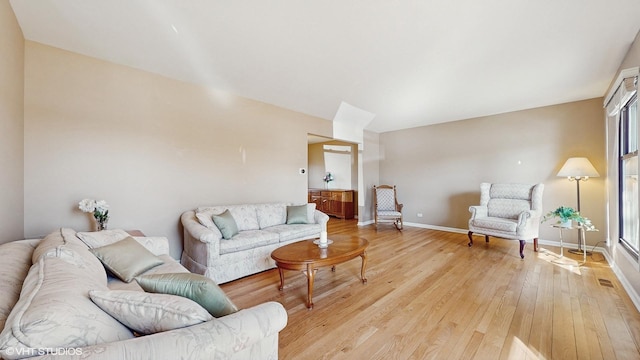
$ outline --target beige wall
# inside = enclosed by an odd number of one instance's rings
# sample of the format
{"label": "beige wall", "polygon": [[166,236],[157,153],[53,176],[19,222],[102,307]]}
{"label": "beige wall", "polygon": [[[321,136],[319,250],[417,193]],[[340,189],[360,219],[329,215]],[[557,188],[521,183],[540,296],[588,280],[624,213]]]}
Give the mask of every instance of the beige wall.
{"label": "beige wall", "polygon": [[365,223],[373,220],[373,211],[372,190],[373,186],[381,184],[380,179],[380,134],[368,131],[364,131],[363,138],[364,140],[362,148],[362,159],[363,177],[362,181],[363,187],[363,192],[358,196],[365,201],[359,201],[358,219],[359,223]]}
{"label": "beige wall", "polygon": [[0,2],[0,130],[0,192],[0,243],[24,238],[24,193],[23,180],[24,176],[23,167],[24,87],[24,42],[23,35],[8,1],[4,0]]}
{"label": "beige wall", "polygon": [[149,73],[27,41],[25,51],[25,236],[43,235],[60,226],[89,231],[93,225],[88,215],[77,211],[77,202],[84,198],[105,199],[111,207],[109,228],[139,229],[148,235],[168,236],[171,242],[173,257],[179,257],[181,249],[180,213],[201,205],[280,201],[303,203],[307,201],[307,176],[298,174],[298,169],[307,166],[307,133],[331,135],[331,122],[244,98],[173,80]]}
{"label": "beige wall", "polygon": [[[395,184],[398,188],[398,198],[404,204],[403,215],[406,222],[466,230],[469,217],[468,206],[479,204],[479,183],[485,182],[545,183],[544,212],[552,210],[561,205],[576,206],[576,185],[565,178],[558,178],[556,174],[568,157],[587,156],[601,174],[605,173],[605,147],[602,98],[589,100],[435,125],[380,134],[380,183]],[[604,178],[594,178],[581,185],[581,207],[583,215],[590,217],[599,228],[605,225]],[[543,224],[540,234],[541,239],[558,241],[559,235],[555,230]],[[603,234],[588,234],[587,243],[592,245],[603,239]],[[577,241],[577,234],[569,234],[564,240]],[[423,218],[417,217],[417,213],[423,213]]]}

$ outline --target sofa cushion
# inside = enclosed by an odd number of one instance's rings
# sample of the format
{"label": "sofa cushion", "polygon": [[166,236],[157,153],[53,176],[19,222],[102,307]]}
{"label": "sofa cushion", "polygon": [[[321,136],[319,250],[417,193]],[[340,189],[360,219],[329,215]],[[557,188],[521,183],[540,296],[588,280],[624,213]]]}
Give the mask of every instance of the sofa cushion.
{"label": "sofa cushion", "polygon": [[112,244],[88,250],[97,257],[111,273],[127,283],[132,281],[134,277],[139,275],[150,269],[163,263],[164,262],[131,237],[129,237]]}
{"label": "sofa cushion", "polygon": [[168,238],[164,237],[156,236],[130,236],[134,239],[140,244],[144,246],[150,252],[157,256],[162,255],[170,255],[170,249],[169,242]]}
{"label": "sofa cushion", "polygon": [[196,208],[196,216],[201,223],[200,217],[206,216],[207,213],[210,216],[223,213],[226,209],[230,211],[237,225],[239,231],[252,230],[256,230],[260,228],[258,222],[256,210],[256,205],[249,204],[245,205],[231,205],[225,206],[203,207]]}
{"label": "sofa cushion", "polygon": [[287,219],[286,224],[307,224],[309,219],[308,220],[307,204],[303,204],[305,205],[287,206]]}
{"label": "sofa cushion", "polygon": [[281,225],[286,223],[287,215],[286,209],[287,205],[283,203],[269,203],[267,204],[260,204],[256,205],[256,211],[259,224],[259,228],[262,229],[273,226],[277,225]]}
{"label": "sofa cushion", "polygon": [[98,260],[85,250],[86,254],[71,254],[76,251],[65,248],[60,257],[42,256],[30,269],[24,281],[20,298],[12,310],[0,335],[0,353],[4,359],[13,359],[36,355],[43,349],[72,348],[133,338],[133,334],[123,325],[96,306],[87,296],[90,289],[106,290],[106,273]]}
{"label": "sofa cushion", "polygon": [[[131,237],[146,248],[155,255],[170,254],[169,242],[166,237],[140,236],[132,236],[127,232],[121,229],[114,229],[92,232],[77,232],[75,236],[90,248],[96,248],[112,244],[128,237]],[[212,226],[214,226],[212,220],[210,219]]]}
{"label": "sofa cushion", "polygon": [[216,215],[212,215],[213,221],[220,231],[224,239],[231,239],[234,235],[238,234],[238,227],[236,222],[234,218],[229,210],[226,210],[220,214]]}
{"label": "sofa cushion", "polygon": [[31,266],[31,260],[32,254],[39,241],[37,240],[21,240],[7,243],[0,245],[0,273],[2,277],[0,284],[0,329],[4,328],[6,319],[19,298],[23,282],[28,273]]}
{"label": "sofa cushion", "polygon": [[265,229],[266,231],[271,232],[278,235],[280,242],[285,242],[297,239],[311,238],[316,237],[321,231],[321,224],[293,224],[291,225],[279,225],[275,226]]}
{"label": "sofa cushion", "polygon": [[277,244],[280,240],[278,234],[271,231],[261,230],[242,231],[228,241],[220,241],[220,254],[225,254],[237,252],[271,244]]}
{"label": "sofa cushion", "polygon": [[181,296],[191,299],[202,306],[214,317],[221,317],[232,313],[237,312],[237,308],[214,281],[202,275],[190,273],[166,273],[168,274],[146,275],[136,277],[136,280],[144,290],[149,292],[169,294]]}
{"label": "sofa cushion", "polygon": [[239,231],[256,230],[260,229],[257,217],[256,209],[256,205],[237,205],[235,206],[229,207],[229,210],[233,216],[236,222]]}
{"label": "sofa cushion", "polygon": [[95,248],[111,244],[130,236],[127,232],[121,229],[114,229],[112,230],[106,230],[91,232],[77,232],[76,236],[90,248]]}
{"label": "sofa cushion", "polygon": [[111,291],[90,291],[89,295],[92,301],[107,313],[137,333],[145,335],[184,327],[204,322],[213,318],[204,308],[192,300],[181,296],[122,290],[115,290]]}

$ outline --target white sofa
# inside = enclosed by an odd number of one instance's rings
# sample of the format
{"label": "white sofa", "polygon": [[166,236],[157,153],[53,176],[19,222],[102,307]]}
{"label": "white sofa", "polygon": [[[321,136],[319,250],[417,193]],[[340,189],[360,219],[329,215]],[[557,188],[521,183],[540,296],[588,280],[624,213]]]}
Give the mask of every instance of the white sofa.
{"label": "white sofa", "polygon": [[[285,203],[267,203],[265,204],[252,204],[200,207],[194,210],[184,212],[181,217],[184,235],[184,244],[181,263],[192,272],[204,275],[213,279],[218,283],[223,283],[273,268],[275,264],[270,255],[273,250],[281,246],[300,240],[319,238],[322,231],[326,231],[329,216],[315,209],[315,203],[307,204],[307,224],[287,224],[287,210],[289,205]],[[228,209],[237,224],[239,234],[225,240],[211,216],[222,213]]]}
{"label": "white sofa", "polygon": [[[278,359],[278,333],[287,324],[287,313],[278,302],[268,302],[221,317],[213,318],[202,308],[208,319],[192,325],[142,336],[138,336],[93,302],[88,295],[91,290],[109,294],[123,290],[134,290],[125,293],[132,294],[143,291],[135,281],[128,283],[107,275],[102,263],[89,251],[89,247],[79,239],[76,232],[70,229],[60,229],[42,239],[22,240],[0,245],[0,353],[0,359],[16,359],[29,351],[32,359],[196,359]],[[168,255],[169,246],[166,238],[134,238],[164,263],[142,274],[189,273],[186,269]],[[163,321],[170,315],[164,302],[155,307],[165,313],[150,321]],[[144,293],[142,296],[154,295],[183,302],[191,300],[179,296]],[[142,307],[143,311],[150,311],[148,307]]]}

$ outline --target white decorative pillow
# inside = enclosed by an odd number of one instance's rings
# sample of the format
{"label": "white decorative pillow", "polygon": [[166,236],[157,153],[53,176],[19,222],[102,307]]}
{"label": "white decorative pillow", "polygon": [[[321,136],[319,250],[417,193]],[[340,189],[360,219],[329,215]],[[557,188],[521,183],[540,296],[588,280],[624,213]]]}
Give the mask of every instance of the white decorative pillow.
{"label": "white decorative pillow", "polygon": [[77,237],[81,240],[90,248],[95,248],[111,244],[117,242],[126,238],[130,236],[127,232],[121,229],[115,229],[111,230],[105,230],[93,232],[76,232]]}
{"label": "white decorative pillow", "polygon": [[307,203],[307,210],[308,222],[309,224],[313,224],[316,223],[315,218],[316,203]]}
{"label": "white decorative pillow", "polygon": [[168,238],[164,237],[148,237],[132,236],[135,240],[156,256],[163,255],[170,255],[170,249],[169,242]]}
{"label": "white decorative pillow", "polygon": [[198,220],[200,224],[208,228],[209,229],[217,229],[217,228],[214,223],[212,217],[213,213],[208,211],[204,212],[196,212],[195,215]]}
{"label": "white decorative pillow", "polygon": [[213,319],[207,310],[195,302],[184,297],[174,295],[150,293],[124,290],[113,290],[109,291],[90,291],[89,295],[92,301],[107,313],[126,326],[140,334],[146,335],[198,324]]}

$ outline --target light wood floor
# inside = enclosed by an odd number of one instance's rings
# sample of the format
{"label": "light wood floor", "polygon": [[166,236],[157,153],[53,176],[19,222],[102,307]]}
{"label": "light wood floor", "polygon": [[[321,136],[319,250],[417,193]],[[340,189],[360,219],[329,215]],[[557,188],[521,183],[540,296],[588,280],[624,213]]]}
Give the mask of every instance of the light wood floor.
{"label": "light wood floor", "polygon": [[221,286],[239,307],[249,307],[265,301],[281,302],[288,311],[288,325],[280,334],[279,354],[281,359],[640,359],[640,315],[601,254],[590,256],[585,267],[572,267],[554,263],[559,248],[542,246],[540,253],[534,253],[531,245],[527,244],[524,261],[519,258],[517,242],[492,238],[487,246],[482,237],[474,238],[474,247],[467,248],[467,235],[407,227],[400,233],[391,225],[358,227],[355,221],[332,219],[329,223],[329,237],[336,233],[355,234],[369,239],[367,275],[368,284],[359,281],[360,258],[337,266],[336,272],[322,268],[316,274],[313,311],[305,308],[306,278],[301,272],[285,272],[285,289],[278,291],[279,277],[276,269],[228,283]]}

